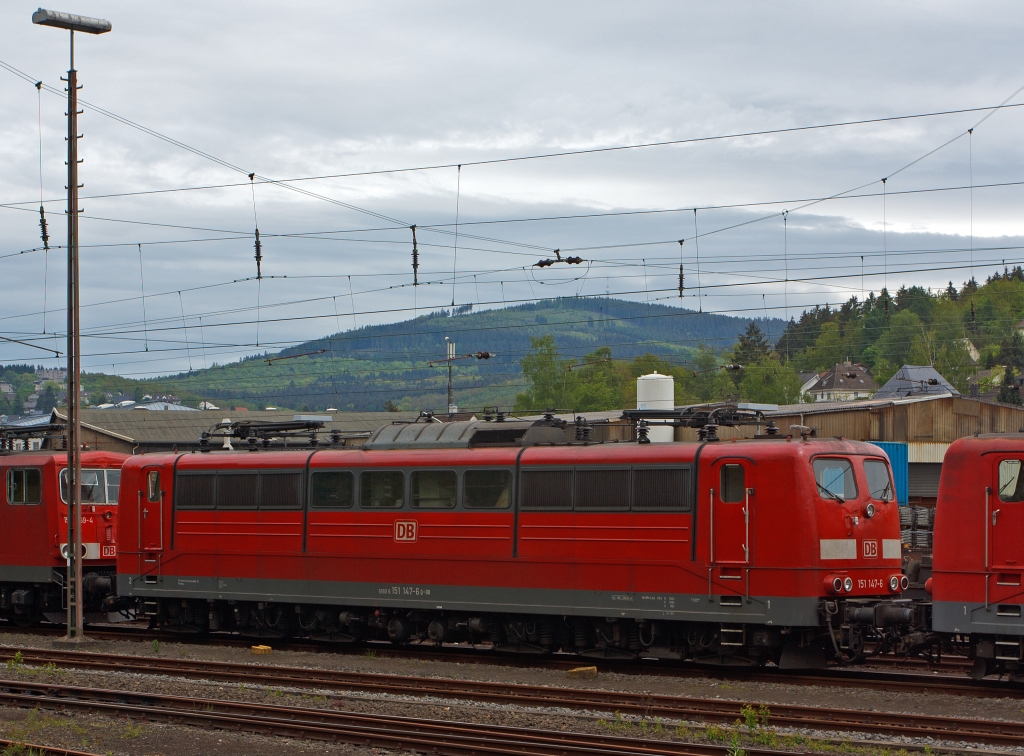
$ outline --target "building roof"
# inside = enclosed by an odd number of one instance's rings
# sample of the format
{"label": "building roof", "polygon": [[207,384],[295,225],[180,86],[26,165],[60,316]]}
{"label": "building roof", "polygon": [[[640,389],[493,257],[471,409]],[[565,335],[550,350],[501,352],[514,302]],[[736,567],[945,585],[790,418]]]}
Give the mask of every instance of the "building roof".
{"label": "building roof", "polygon": [[[397,421],[411,422],[420,415],[416,412],[360,412],[298,413],[291,411],[253,411],[238,413],[227,410],[184,412],[169,411],[147,412],[131,409],[111,409],[107,410],[83,409],[81,415],[82,426],[138,444],[159,445],[163,446],[197,444],[201,434],[224,420],[233,421],[243,420],[253,422],[284,422],[299,419],[325,419],[324,433],[337,432],[344,434],[368,433],[384,425]],[[65,413],[54,410],[54,419],[66,420]]]}
{"label": "building roof", "polygon": [[871,393],[878,390],[878,386],[872,377],[867,367],[857,363],[846,362],[838,363],[820,376],[818,380],[807,391],[811,393],[825,391],[842,391]]}
{"label": "building roof", "polygon": [[875,394],[875,398],[887,398],[891,399],[911,396],[940,395],[949,394],[955,396],[960,396],[959,392],[931,366],[921,366],[905,365]]}

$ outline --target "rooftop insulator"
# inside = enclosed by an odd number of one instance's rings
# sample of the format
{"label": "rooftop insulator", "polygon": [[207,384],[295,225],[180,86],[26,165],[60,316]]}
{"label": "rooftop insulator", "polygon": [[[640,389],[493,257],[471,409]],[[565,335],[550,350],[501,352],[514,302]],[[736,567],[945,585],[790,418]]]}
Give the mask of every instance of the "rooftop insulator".
{"label": "rooftop insulator", "polygon": [[771,420],[766,428],[767,435],[772,436],[779,435],[780,431],[774,420]]}
{"label": "rooftop insulator", "polygon": [[645,420],[640,420],[636,427],[637,443],[640,444],[647,444],[651,443],[649,436],[649,429]]}

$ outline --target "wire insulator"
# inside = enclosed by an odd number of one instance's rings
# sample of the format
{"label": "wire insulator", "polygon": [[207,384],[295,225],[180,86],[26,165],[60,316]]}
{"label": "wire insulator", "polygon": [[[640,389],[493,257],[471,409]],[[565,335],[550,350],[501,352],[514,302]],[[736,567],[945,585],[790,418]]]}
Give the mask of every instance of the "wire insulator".
{"label": "wire insulator", "polygon": [[679,297],[682,298],[685,286],[684,287],[685,278],[684,273],[683,266],[681,263],[679,267],[678,281],[678,285]]}
{"label": "wire insulator", "polygon": [[254,245],[255,253],[255,259],[257,267],[257,279],[261,280],[262,245],[261,244],[258,226],[255,230],[255,241]]}
{"label": "wire insulator", "polygon": [[416,225],[412,225],[411,227],[413,243],[412,258],[412,265],[414,276],[414,286],[418,286],[418,279],[419,257],[416,234]]}
{"label": "wire insulator", "polygon": [[49,251],[49,244],[48,225],[45,216],[44,207],[40,205],[39,210],[40,218],[39,223],[40,227],[41,237],[45,251]]}

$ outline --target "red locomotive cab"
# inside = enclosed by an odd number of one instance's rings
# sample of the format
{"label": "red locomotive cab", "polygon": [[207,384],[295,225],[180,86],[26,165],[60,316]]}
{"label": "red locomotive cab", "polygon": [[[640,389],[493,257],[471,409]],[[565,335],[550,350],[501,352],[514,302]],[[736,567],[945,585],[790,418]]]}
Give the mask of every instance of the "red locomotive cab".
{"label": "red locomotive cab", "polygon": [[901,571],[901,551],[898,508],[888,461],[880,450],[873,456],[827,450],[811,457],[809,466],[813,477],[816,521],[818,526],[818,564],[828,573],[822,583],[825,596],[846,598],[857,597],[897,596],[907,587]]}
{"label": "red locomotive cab", "polygon": [[[64,587],[65,583],[67,527],[66,454],[59,452],[40,451],[0,454],[0,474],[4,479],[3,515],[0,519],[0,613],[18,624],[31,625],[44,618],[63,623],[65,614]],[[108,586],[112,585],[116,552],[116,504],[119,470],[127,455],[103,452],[83,452],[82,460],[84,568],[91,591],[86,599],[86,621],[109,620],[107,611],[101,604]]]}
{"label": "red locomotive cab", "polygon": [[936,510],[932,589],[932,628],[935,632],[963,640],[975,662],[974,676],[1005,672],[1018,675],[1024,667],[1024,630],[1022,581],[1024,570],[1024,442],[1020,434],[994,434],[956,440],[945,453]]}
{"label": "red locomotive cab", "polygon": [[[103,452],[83,452],[82,457],[82,473],[81,482],[83,566],[87,569],[91,567],[114,567],[116,563],[117,547],[117,516],[121,474],[121,465],[128,456]],[[66,559],[68,534],[68,511],[67,470],[64,464],[59,472],[60,510],[54,542],[55,557],[60,560]]]}

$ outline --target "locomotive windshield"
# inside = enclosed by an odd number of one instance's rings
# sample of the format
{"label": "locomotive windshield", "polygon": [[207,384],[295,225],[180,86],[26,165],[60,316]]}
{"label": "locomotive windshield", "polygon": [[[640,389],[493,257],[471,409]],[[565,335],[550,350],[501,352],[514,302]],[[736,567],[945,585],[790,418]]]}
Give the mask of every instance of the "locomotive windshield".
{"label": "locomotive windshield", "polygon": [[857,492],[852,466],[849,460],[837,458],[818,458],[813,461],[813,469],[819,495],[823,498],[832,499],[842,503],[849,499],[856,498]]}
{"label": "locomotive windshield", "polygon": [[880,460],[866,460],[864,464],[865,473],[869,489],[869,496],[875,500],[889,501],[893,500],[893,490],[888,465]]}
{"label": "locomotive windshield", "polygon": [[[83,504],[117,504],[119,492],[121,470],[103,470],[82,470],[81,487],[81,500]],[[67,470],[63,469],[60,475],[60,494],[63,502],[67,504]]]}

